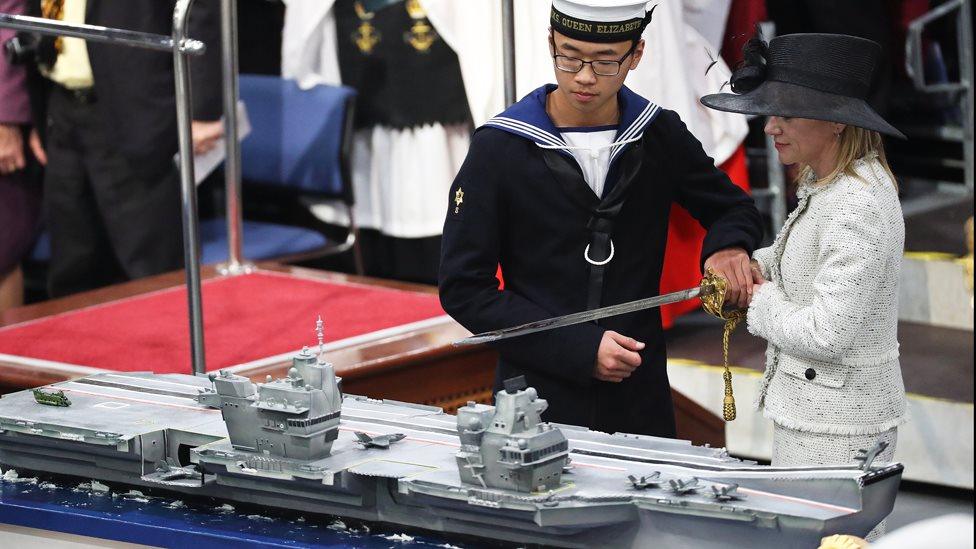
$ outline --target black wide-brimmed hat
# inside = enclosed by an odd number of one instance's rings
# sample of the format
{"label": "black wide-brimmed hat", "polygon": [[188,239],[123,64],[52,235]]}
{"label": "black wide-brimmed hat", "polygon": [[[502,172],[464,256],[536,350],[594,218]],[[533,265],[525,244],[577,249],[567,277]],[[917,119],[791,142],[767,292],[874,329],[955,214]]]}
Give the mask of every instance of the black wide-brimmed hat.
{"label": "black wide-brimmed hat", "polygon": [[870,40],[846,35],[828,34],[791,34],[773,38],[768,45],[755,37],[744,48],[745,61],[734,72],[731,79],[732,93],[711,94],[701,98],[701,103],[716,110],[747,114],[814,119],[847,124],[902,138],[906,137],[870,107],[866,100],[871,87],[872,77],[881,56],[881,46]]}

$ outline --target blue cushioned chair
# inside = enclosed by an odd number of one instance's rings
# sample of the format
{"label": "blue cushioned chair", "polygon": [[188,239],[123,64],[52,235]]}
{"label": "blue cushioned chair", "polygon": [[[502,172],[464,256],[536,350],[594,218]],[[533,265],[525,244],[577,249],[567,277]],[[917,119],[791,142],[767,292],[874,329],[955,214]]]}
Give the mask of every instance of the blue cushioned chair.
{"label": "blue cushioned chair", "polygon": [[[300,89],[294,81],[266,75],[240,75],[240,97],[246,106],[252,129],[241,145],[243,185],[247,188],[258,187],[262,201],[279,197],[294,199],[305,197],[338,201],[348,210],[350,225],[344,239],[334,240],[327,237],[311,216],[277,214],[260,220],[245,219],[242,229],[243,256],[249,260],[299,260],[348,251],[353,251],[357,272],[362,272],[353,207],[354,200],[350,171],[353,114],[355,91],[348,87],[319,85],[307,90]],[[218,218],[201,221],[201,256],[205,265],[228,260],[226,220]],[[295,222],[300,216],[310,221],[300,226]],[[245,212],[249,203],[245,200]]]}

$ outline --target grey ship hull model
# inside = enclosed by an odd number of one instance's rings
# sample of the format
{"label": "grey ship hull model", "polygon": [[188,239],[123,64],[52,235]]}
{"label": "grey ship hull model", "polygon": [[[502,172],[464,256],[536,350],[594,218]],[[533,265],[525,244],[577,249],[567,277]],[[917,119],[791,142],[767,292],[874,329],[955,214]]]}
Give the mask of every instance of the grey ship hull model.
{"label": "grey ship hull model", "polygon": [[621,434],[610,435],[577,427],[539,422],[547,404],[532,389],[514,384],[497,394],[496,407],[471,403],[454,416],[432,407],[341,394],[331,367],[303,351],[287,378],[259,385],[229,373],[207,378],[184,375],[101,374],[53,385],[70,397],[70,407],[39,405],[29,390],[0,398],[0,463],[6,466],[292,509],[514,541],[572,547],[816,547],[823,536],[837,533],[863,535],[891,511],[902,472],[901,464],[874,464],[870,452],[859,466],[776,468],[730,458],[723,449],[693,446],[685,441]]}

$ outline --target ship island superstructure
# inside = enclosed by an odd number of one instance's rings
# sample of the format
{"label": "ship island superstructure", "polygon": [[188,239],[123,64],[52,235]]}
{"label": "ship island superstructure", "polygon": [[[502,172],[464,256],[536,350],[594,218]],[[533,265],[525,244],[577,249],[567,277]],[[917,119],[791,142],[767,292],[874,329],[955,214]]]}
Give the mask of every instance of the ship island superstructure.
{"label": "ship island superstructure", "polygon": [[810,547],[833,533],[863,535],[892,510],[902,469],[900,464],[874,464],[872,451],[858,464],[827,467],[777,468],[731,458],[723,449],[694,446],[684,441],[629,434],[609,434],[541,421],[547,402],[521,380],[510,380],[495,397],[495,406],[469,402],[455,417],[434,407],[342,394],[334,368],[306,349],[297,354],[284,378],[257,383],[228,371],[207,377],[172,374],[99,374],[51,386],[71,397],[71,407],[39,405],[30,390],[0,398],[0,465],[291,509],[514,541],[571,547]]}
{"label": "ship island superstructure", "polygon": [[505,381],[505,389],[497,394],[495,407],[471,402],[457,411],[457,429],[461,445],[456,457],[460,476],[463,483],[523,492],[543,491],[559,487],[563,469],[569,462],[568,440],[559,429],[541,421],[541,413],[547,409],[547,402],[539,398],[535,389],[526,387],[523,377]]}
{"label": "ship island superstructure", "polygon": [[278,380],[268,379],[266,383],[255,385],[250,379],[224,371],[209,376],[214,388],[203,389],[198,396],[198,402],[221,410],[231,444],[235,449],[303,460],[313,460],[328,456],[333,443],[337,439],[341,413],[342,399],[333,365],[319,361],[308,348],[304,348],[294,359],[286,378]]}

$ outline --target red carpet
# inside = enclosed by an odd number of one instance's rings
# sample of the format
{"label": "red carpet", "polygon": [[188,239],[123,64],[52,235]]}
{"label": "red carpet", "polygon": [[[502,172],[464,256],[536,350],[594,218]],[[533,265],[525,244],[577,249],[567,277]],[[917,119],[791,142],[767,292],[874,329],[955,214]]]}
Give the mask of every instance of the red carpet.
{"label": "red carpet", "polygon": [[[326,343],[443,315],[436,295],[359,285],[296,278],[276,273],[263,272],[247,275],[203,281],[205,344],[208,370],[213,370],[316,345],[315,320],[320,314],[325,322]],[[159,373],[189,373],[190,359],[186,288],[178,287],[0,329],[0,353],[119,371],[153,371]]]}

